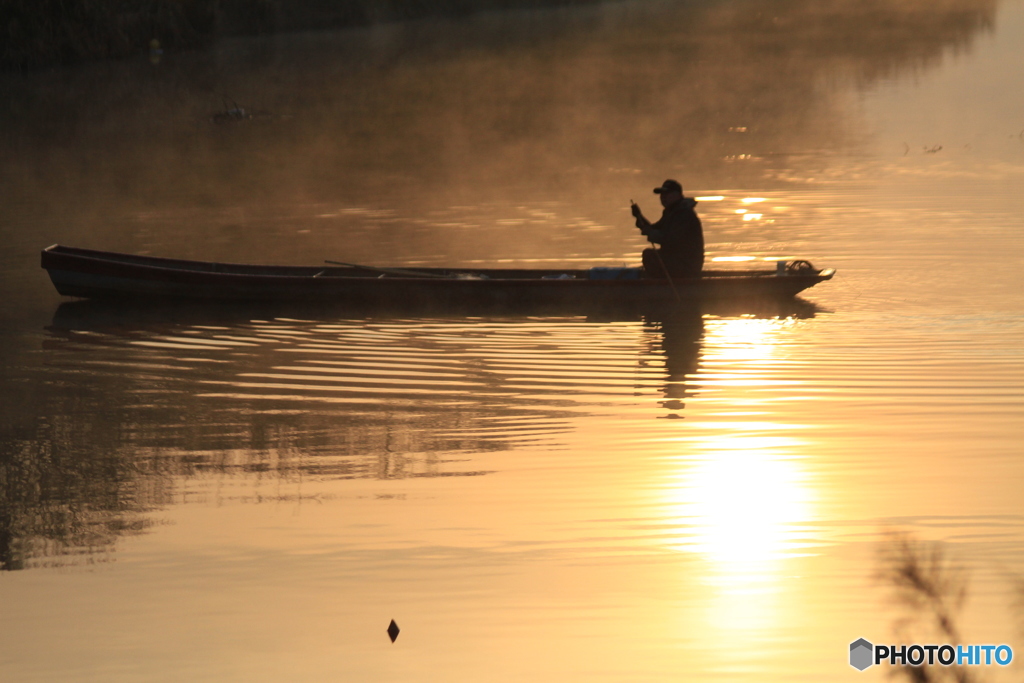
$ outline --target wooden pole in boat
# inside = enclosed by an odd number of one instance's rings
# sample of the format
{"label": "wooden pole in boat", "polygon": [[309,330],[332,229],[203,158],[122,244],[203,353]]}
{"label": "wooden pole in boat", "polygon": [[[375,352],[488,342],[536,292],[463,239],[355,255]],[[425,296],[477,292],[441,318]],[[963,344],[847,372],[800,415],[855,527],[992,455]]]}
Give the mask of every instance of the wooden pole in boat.
{"label": "wooden pole in boat", "polygon": [[330,260],[323,261],[328,264],[344,266],[352,268],[395,275],[408,277],[429,278],[451,279],[451,276],[439,274],[401,269],[376,267]]}
{"label": "wooden pole in boat", "polygon": [[678,303],[682,303],[682,300],[671,275],[667,268],[658,248],[651,242],[658,259],[660,265],[668,281]]}

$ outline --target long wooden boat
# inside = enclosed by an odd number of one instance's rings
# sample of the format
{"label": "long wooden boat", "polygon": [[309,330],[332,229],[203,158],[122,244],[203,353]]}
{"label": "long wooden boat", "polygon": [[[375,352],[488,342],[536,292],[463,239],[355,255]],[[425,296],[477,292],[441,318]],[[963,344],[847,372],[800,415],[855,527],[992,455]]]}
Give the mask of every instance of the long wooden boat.
{"label": "long wooden boat", "polygon": [[405,304],[446,306],[483,304],[521,306],[657,303],[745,298],[762,299],[792,298],[801,291],[834,277],[834,269],[816,269],[805,261],[790,262],[783,267],[742,270],[705,270],[699,278],[645,279],[640,268],[543,269],[389,268],[351,264],[316,266],[278,266],[207,262],[142,256],[54,245],[42,250],[41,263],[61,296],[123,301],[181,300],[216,302],[293,302],[374,305]]}

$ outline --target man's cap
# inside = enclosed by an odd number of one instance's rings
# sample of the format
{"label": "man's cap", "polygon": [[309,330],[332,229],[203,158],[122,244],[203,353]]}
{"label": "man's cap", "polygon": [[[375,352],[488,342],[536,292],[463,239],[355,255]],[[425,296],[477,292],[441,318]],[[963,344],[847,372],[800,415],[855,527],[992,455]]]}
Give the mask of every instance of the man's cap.
{"label": "man's cap", "polygon": [[657,194],[675,192],[682,193],[682,186],[677,180],[668,179],[663,182],[662,186],[654,189],[653,191]]}

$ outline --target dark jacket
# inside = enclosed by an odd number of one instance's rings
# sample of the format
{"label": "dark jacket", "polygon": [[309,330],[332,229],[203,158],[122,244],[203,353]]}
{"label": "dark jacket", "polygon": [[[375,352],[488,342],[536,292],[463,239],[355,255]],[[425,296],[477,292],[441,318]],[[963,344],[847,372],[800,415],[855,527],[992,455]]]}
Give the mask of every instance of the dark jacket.
{"label": "dark jacket", "polygon": [[685,198],[664,209],[661,219],[642,231],[652,242],[661,246],[660,257],[670,272],[682,274],[697,274],[702,269],[704,260],[704,240],[701,222],[694,210],[696,202],[693,198]]}

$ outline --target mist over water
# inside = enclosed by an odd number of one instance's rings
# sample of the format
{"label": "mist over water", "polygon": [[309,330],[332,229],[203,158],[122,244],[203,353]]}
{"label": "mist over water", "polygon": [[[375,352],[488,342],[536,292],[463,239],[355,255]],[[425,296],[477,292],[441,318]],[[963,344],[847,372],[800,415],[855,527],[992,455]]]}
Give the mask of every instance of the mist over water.
{"label": "mist over water", "polygon": [[[0,601],[8,628],[0,642],[0,678],[20,681],[245,680],[839,680],[855,673],[845,659],[850,641],[896,642],[894,624],[907,616],[880,580],[879,551],[895,529],[936,544],[968,576],[969,599],[956,621],[968,642],[1016,643],[1015,585],[1024,569],[1024,524],[1019,501],[1024,372],[1021,246],[1024,104],[1019,85],[1024,8],[1017,0],[726,2],[622,2],[223,41],[207,50],[0,77],[0,342]],[[747,259],[806,258],[839,274],[789,305],[703,308],[660,320],[621,316],[480,316],[199,308],[127,310],[61,300],[38,265],[38,250],[52,243],[204,260],[312,264],[328,259],[376,264],[574,266],[637,264],[644,244],[629,215],[630,198],[656,217],[654,187],[671,176],[696,197],[714,267],[742,267]],[[392,618],[403,630],[393,645],[384,631]],[[1013,669],[985,672],[992,681],[1013,679]],[[932,637],[920,623],[906,638]]]}
{"label": "mist over water", "polygon": [[215,258],[309,260],[329,251],[340,258],[427,262],[511,259],[634,258],[638,237],[621,229],[630,197],[649,204],[651,179],[678,175],[692,191],[800,186],[841,172],[830,159],[860,147],[869,130],[847,105],[850,92],[894,73],[922,70],[992,29],[995,2],[950,3],[950,7],[882,2],[868,12],[858,3],[738,3],[633,3],[494,14],[457,20],[388,25],[370,29],[227,41],[213,51],[168,56],[155,67],[143,59],[6,79],[9,91],[4,179],[20,203],[13,220],[34,218],[64,241],[78,236],[96,246]]}

